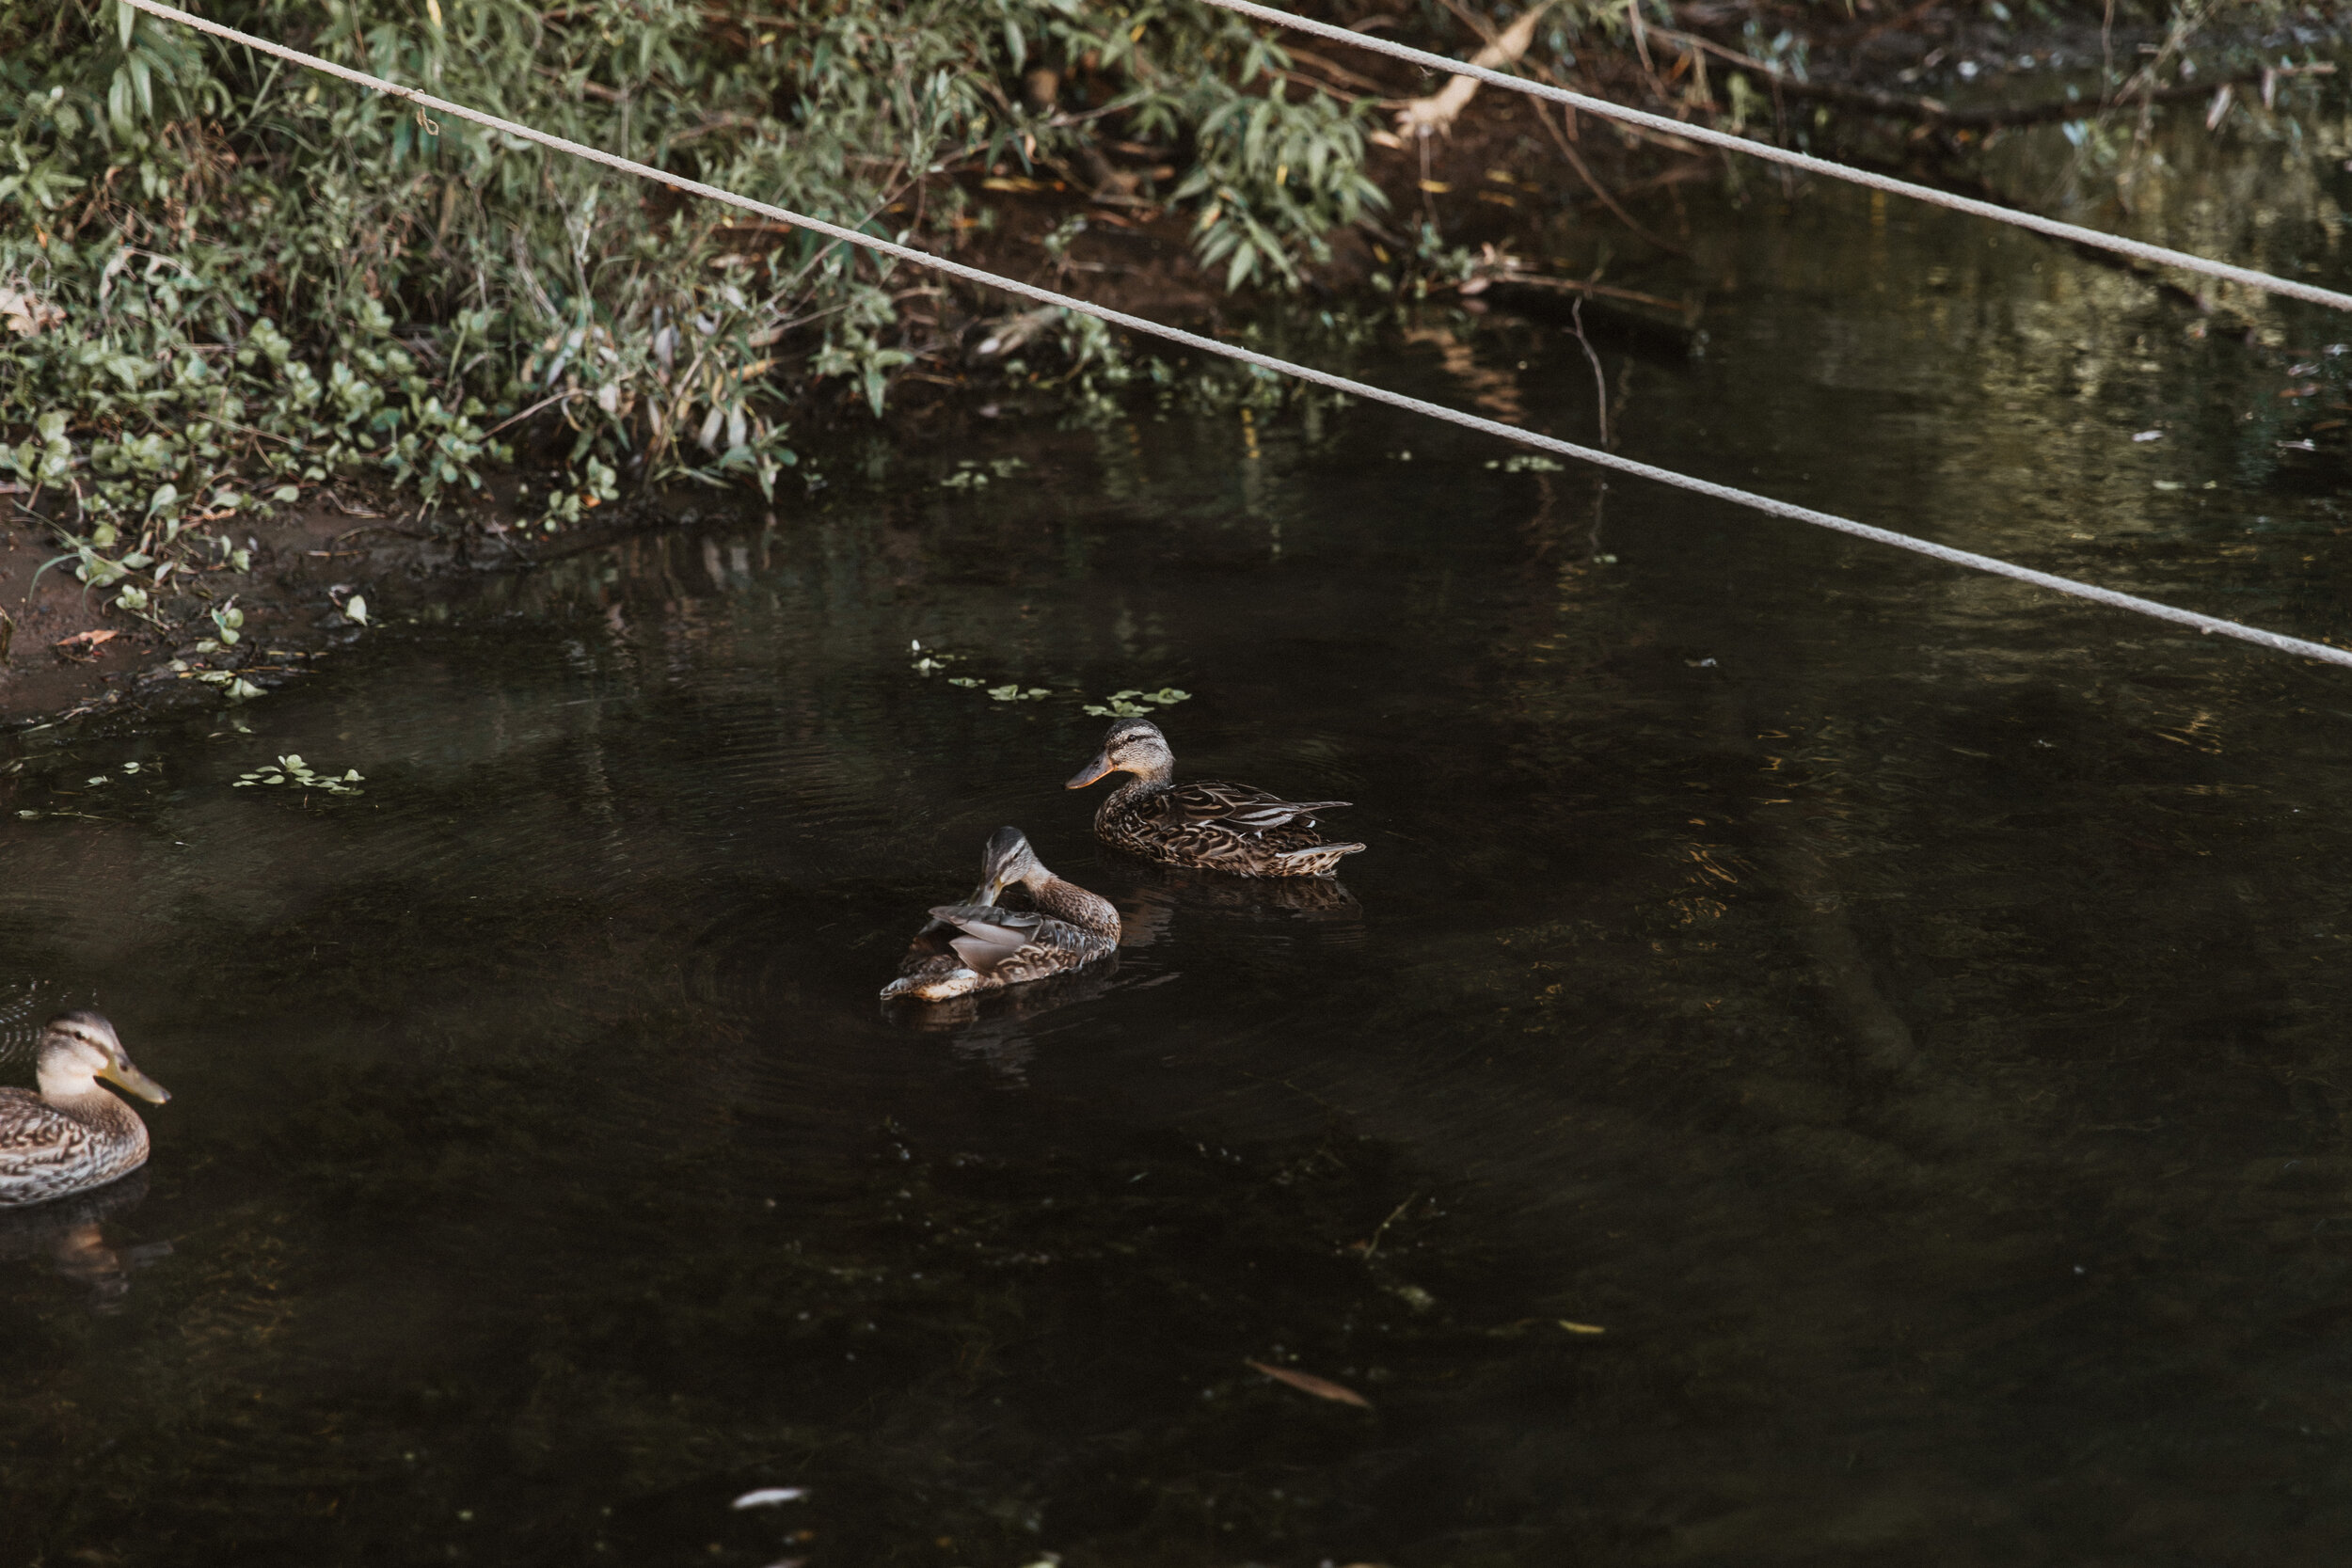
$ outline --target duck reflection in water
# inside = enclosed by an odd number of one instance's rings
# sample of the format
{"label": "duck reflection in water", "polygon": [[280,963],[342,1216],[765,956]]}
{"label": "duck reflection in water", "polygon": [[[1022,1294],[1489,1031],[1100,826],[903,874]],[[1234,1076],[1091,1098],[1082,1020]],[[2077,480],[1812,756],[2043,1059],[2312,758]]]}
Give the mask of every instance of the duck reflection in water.
{"label": "duck reflection in water", "polygon": [[1077,972],[1054,976],[1006,990],[963,996],[935,1003],[897,1002],[891,1005],[893,1020],[929,1036],[944,1037],[953,1057],[982,1068],[1005,1089],[1026,1088],[1028,1069],[1045,1035],[1055,1026],[1038,1027],[1049,1015],[1097,999],[1120,988],[1119,958],[1114,954]]}
{"label": "duck reflection in water", "polygon": [[[1038,859],[1023,832],[1009,826],[993,836],[984,854],[982,882],[967,903],[934,907],[901,963],[899,976],[881,991],[885,1002],[903,997],[939,1003],[1069,974],[1111,955],[1118,943],[1121,923],[1111,903],[1053,874]],[[1032,909],[998,907],[995,899],[1013,885],[1026,890]]]}
{"label": "duck reflection in water", "polygon": [[133,1212],[148,1194],[148,1174],[138,1171],[104,1186],[33,1207],[0,1212],[0,1261],[19,1261],[47,1257],[57,1274],[89,1289],[92,1308],[103,1312],[117,1309],[129,1290],[131,1271],[173,1252],[168,1242],[119,1247],[107,1243],[103,1223]]}
{"label": "duck reflection in water", "polygon": [[1363,940],[1363,908],[1353,893],[1332,876],[1243,880],[1220,874],[1136,863],[1132,887],[1120,895],[1123,924],[1121,948],[1140,949],[1170,936],[1178,915],[1206,913],[1258,922],[1311,925],[1324,940],[1345,944]]}

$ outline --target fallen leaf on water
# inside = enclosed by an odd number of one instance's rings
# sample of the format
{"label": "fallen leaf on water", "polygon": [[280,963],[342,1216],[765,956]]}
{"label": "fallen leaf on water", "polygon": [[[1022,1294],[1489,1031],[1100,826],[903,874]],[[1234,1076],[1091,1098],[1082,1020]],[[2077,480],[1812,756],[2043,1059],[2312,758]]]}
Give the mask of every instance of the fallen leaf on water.
{"label": "fallen leaf on water", "polygon": [[1486,1331],[1489,1337],[1503,1338],[1519,1338],[1529,1329],[1549,1323],[1567,1332],[1581,1335],[1599,1335],[1607,1332],[1603,1327],[1562,1319],[1548,1320],[1537,1318],[1525,1318]]}
{"label": "fallen leaf on water", "polygon": [[1312,1396],[1366,1409],[1372,1409],[1370,1402],[1345,1386],[1312,1375],[1251,1360],[1244,1363],[1254,1370]]}

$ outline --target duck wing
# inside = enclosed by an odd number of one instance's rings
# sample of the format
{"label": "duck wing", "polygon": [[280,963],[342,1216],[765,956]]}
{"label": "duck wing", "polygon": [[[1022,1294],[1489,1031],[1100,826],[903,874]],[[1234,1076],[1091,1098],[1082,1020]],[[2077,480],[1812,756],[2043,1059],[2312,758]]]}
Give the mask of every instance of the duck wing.
{"label": "duck wing", "polygon": [[1042,923],[1049,924],[1036,911],[1017,911],[981,904],[937,906],[929,911],[933,920],[954,928],[957,933],[946,940],[967,967],[983,974],[997,967],[1035,939]]}
{"label": "duck wing", "polygon": [[1181,785],[1152,795],[1149,807],[1168,828],[1210,827],[1248,837],[1297,823],[1311,828],[1316,813],[1346,807],[1350,801],[1288,801],[1263,790],[1227,783],[1202,781]]}
{"label": "duck wing", "polygon": [[[900,964],[899,973],[902,977],[914,978],[945,974],[961,966],[962,960],[951,944],[958,927],[936,917],[928,920],[912,940]],[[988,891],[984,884],[971,895],[964,905],[950,908],[985,907],[990,903]]]}

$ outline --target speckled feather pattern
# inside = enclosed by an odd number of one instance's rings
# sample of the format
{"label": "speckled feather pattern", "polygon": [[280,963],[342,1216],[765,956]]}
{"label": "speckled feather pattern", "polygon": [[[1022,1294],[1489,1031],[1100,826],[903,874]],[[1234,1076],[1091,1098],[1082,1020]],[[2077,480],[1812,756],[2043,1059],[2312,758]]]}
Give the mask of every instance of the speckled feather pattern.
{"label": "speckled feather pattern", "polygon": [[1316,813],[1344,807],[1345,801],[1291,802],[1251,787],[1223,783],[1157,784],[1132,778],[1104,800],[1094,818],[1095,833],[1104,843],[1156,862],[1255,877],[1317,876],[1330,871],[1344,855],[1363,849],[1362,844],[1326,841],[1317,830]]}
{"label": "speckled feather pattern", "polygon": [[56,1102],[23,1089],[0,1089],[0,1207],[17,1207],[46,1201],[113,1181],[146,1163],[150,1137],[142,1118],[122,1101],[102,1088]]}
{"label": "speckled feather pattern", "polygon": [[[1016,952],[981,974],[989,990],[1012,986],[1073,971],[1109,954],[1117,945],[1118,922],[1115,912],[1110,915],[1108,928],[1073,923],[1041,913],[1027,931],[1027,940]],[[1072,888],[1089,899],[1095,896]],[[1093,899],[1108,910],[1107,901]]]}
{"label": "speckled feather pattern", "polygon": [[1035,910],[1020,911],[978,903],[944,906],[932,910],[932,923],[918,935],[900,969],[902,993],[931,1001],[996,990],[1075,971],[1115,951],[1120,928],[1117,911],[1107,900],[1056,877],[1030,884]]}

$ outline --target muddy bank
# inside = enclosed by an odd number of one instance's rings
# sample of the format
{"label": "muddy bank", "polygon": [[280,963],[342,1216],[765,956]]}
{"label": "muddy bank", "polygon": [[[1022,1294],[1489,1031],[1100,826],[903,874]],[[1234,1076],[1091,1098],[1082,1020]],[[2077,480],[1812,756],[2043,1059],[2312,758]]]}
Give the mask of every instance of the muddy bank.
{"label": "muddy bank", "polygon": [[[407,614],[483,571],[528,565],[535,552],[509,540],[491,505],[423,520],[412,500],[346,485],[262,517],[215,530],[225,555],[241,552],[246,570],[229,558],[175,574],[181,589],[154,620],[130,614],[73,575],[74,555],[58,545],[56,527],[21,516],[0,541],[0,724],[18,731],[62,722],[154,712],[184,705],[247,701],[294,679],[381,624],[391,605]],[[642,508],[616,507],[612,524],[566,536],[564,547],[580,548],[650,521]]]}

